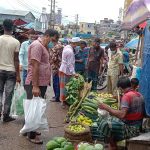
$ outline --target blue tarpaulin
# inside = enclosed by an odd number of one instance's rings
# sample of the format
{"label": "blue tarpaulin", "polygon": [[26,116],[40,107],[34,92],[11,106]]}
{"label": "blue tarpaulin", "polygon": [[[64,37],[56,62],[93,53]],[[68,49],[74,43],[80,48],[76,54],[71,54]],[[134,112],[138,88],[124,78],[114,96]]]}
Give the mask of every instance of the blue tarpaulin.
{"label": "blue tarpaulin", "polygon": [[150,33],[149,28],[150,24],[149,26],[148,24],[144,31],[144,41],[143,56],[143,61],[141,74],[140,83],[140,91],[141,93],[144,97],[146,111],[147,115],[149,115],[150,117]]}
{"label": "blue tarpaulin", "polygon": [[126,48],[135,49],[137,49],[139,39],[138,38],[134,38],[136,39],[133,39],[125,45]]}

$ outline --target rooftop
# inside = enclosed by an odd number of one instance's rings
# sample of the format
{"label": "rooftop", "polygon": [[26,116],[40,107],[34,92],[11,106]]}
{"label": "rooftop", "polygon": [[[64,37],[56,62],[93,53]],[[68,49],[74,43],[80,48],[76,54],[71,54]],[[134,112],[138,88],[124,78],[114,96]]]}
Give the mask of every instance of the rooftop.
{"label": "rooftop", "polygon": [[4,9],[0,9],[0,14],[11,15],[21,16],[25,16],[29,13],[31,12],[29,11],[15,10]]}

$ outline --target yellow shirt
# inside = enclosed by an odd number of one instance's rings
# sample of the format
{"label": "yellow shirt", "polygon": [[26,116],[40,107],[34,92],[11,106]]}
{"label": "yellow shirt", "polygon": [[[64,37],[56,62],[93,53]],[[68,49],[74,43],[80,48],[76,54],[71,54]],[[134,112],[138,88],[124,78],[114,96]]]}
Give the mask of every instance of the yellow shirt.
{"label": "yellow shirt", "polygon": [[14,54],[15,52],[19,52],[20,46],[20,45],[19,41],[14,38],[10,35],[4,35],[0,36],[0,70],[11,71],[15,71],[14,60]]}
{"label": "yellow shirt", "polygon": [[121,52],[119,50],[116,54],[112,55],[111,54],[111,58],[108,66],[108,76],[118,76],[120,73],[119,65],[122,64],[123,64],[123,56]]}

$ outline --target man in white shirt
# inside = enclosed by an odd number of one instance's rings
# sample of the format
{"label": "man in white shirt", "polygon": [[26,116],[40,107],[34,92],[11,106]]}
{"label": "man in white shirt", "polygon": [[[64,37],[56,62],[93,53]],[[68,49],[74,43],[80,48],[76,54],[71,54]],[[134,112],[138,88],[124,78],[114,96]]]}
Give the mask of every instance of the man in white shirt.
{"label": "man in white shirt", "polygon": [[64,106],[64,102],[66,98],[66,93],[65,86],[69,81],[70,78],[75,75],[75,54],[74,52],[76,47],[79,43],[80,42],[80,38],[76,37],[74,37],[73,39],[72,37],[71,44],[64,47],[62,55],[62,60],[61,65],[59,70],[60,86],[60,100],[62,103],[63,108]]}
{"label": "man in white shirt", "polygon": [[0,76],[0,118],[2,114],[3,100],[3,94],[5,90],[4,108],[3,115],[3,122],[9,122],[15,120],[9,116],[10,112],[10,108],[11,106],[14,89],[16,82],[20,82],[19,63],[19,56],[18,58],[20,45],[19,41],[12,37],[13,25],[13,24],[12,20],[6,19],[3,23],[4,31],[4,35],[0,36]]}

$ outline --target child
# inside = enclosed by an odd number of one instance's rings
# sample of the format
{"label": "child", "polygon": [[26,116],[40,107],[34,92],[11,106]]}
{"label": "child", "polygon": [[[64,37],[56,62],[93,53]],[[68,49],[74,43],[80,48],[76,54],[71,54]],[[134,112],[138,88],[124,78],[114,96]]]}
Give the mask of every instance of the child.
{"label": "child", "polygon": [[133,90],[138,91],[139,85],[139,80],[136,78],[132,78],[131,81],[131,86]]}

